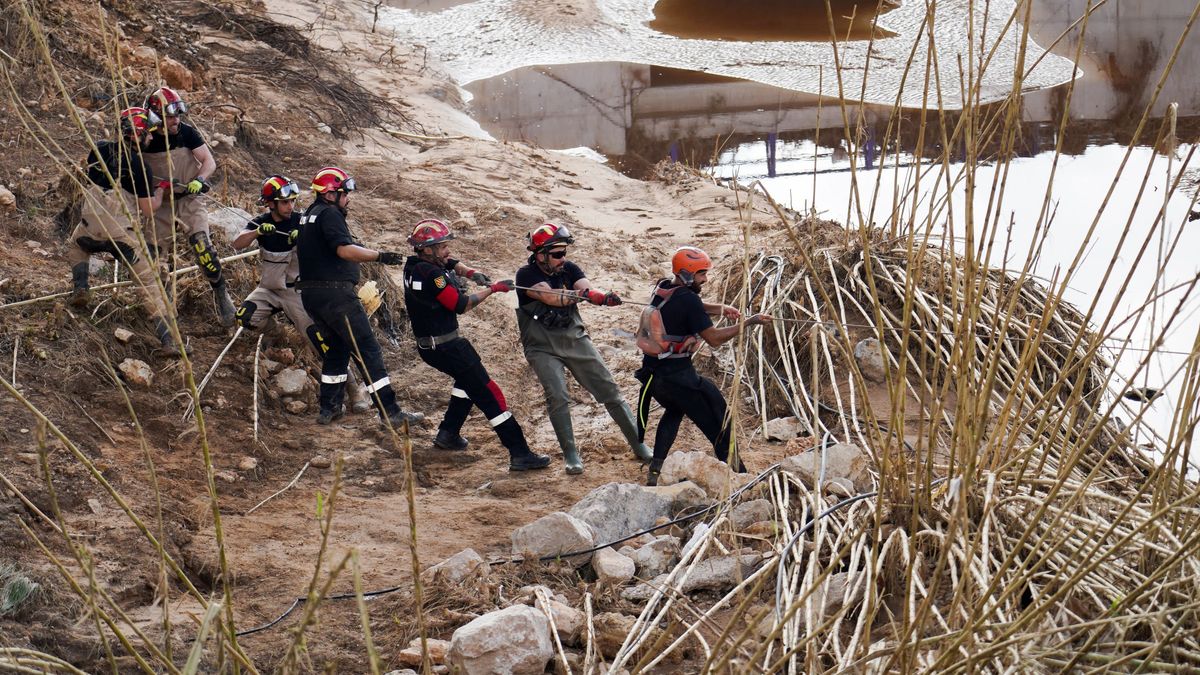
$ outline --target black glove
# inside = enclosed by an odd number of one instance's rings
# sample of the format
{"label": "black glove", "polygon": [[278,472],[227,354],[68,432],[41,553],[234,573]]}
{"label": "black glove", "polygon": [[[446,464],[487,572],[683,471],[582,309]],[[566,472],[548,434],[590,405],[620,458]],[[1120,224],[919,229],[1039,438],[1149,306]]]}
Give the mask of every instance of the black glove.
{"label": "black glove", "polygon": [[487,286],[492,284],[492,280],[484,273],[479,271],[472,271],[469,277],[475,284],[482,286]]}
{"label": "black glove", "polygon": [[389,265],[402,265],[405,261],[405,257],[402,253],[380,251],[377,261],[382,264]]}

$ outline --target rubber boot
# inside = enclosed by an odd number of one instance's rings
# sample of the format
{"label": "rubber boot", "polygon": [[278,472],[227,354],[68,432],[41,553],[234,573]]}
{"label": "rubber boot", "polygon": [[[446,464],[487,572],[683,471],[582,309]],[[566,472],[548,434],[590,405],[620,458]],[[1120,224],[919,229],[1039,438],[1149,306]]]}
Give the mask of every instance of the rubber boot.
{"label": "rubber boot", "polygon": [[228,292],[226,281],[223,279],[212,285],[215,307],[219,322],[222,327],[229,328],[233,326],[236,320],[236,310]]}
{"label": "rubber boot", "polygon": [[639,440],[637,426],[631,410],[624,401],[606,407],[610,416],[617,424],[623,435],[629,444],[632,451],[639,461],[646,463],[652,460],[653,454],[652,450]]}
{"label": "rubber boot", "polygon": [[651,460],[649,467],[646,485],[649,486],[657,486],[663,463],[661,460]]}
{"label": "rubber boot", "polygon": [[68,301],[71,306],[77,309],[81,309],[86,308],[90,300],[89,273],[89,262],[85,261],[77,264],[71,268],[73,291]]}
{"label": "rubber boot", "polygon": [[161,350],[165,355],[170,356],[177,357],[181,355],[181,351],[173,336],[170,331],[168,323],[163,319],[157,319],[155,323],[155,329],[161,345]]}
{"label": "rubber boot", "polygon": [[583,462],[575,445],[571,442],[570,446],[563,446],[563,454],[566,473],[570,475],[575,475],[583,473],[584,469]]}

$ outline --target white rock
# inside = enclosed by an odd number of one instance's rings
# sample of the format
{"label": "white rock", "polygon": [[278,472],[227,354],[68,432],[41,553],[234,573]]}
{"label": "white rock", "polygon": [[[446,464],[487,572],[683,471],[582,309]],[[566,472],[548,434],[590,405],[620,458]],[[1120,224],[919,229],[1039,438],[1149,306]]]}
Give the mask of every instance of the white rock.
{"label": "white rock", "polygon": [[618,586],[623,585],[633,577],[636,569],[634,561],[615,551],[609,546],[594,553],[591,563],[599,581],[602,586]]}
{"label": "white rock", "polygon": [[767,441],[788,441],[798,436],[804,428],[800,420],[796,416],[771,419],[764,424],[764,435]]}
{"label": "white rock", "polygon": [[283,364],[273,360],[265,358],[260,359],[260,364],[264,367],[268,374],[275,374],[282,370]]}
{"label": "white rock", "polygon": [[678,538],[668,535],[662,535],[638,549],[631,558],[634,562],[639,576],[645,578],[652,578],[668,572],[679,559],[681,546]]}
{"label": "white rock", "polygon": [[731,523],[735,529],[740,530],[756,522],[773,520],[775,516],[774,509],[770,501],[762,498],[741,503],[734,507],[730,516]]}
{"label": "white rock", "polygon": [[727,497],[731,491],[741,487],[753,477],[748,474],[737,474],[726,464],[708,453],[700,451],[671,453],[664,463],[659,484],[669,484],[690,480],[702,488],[710,498],[719,499]]}
{"label": "white rock", "polygon": [[135,359],[127,358],[120,363],[118,367],[125,378],[130,384],[146,388],[152,387],[154,374],[149,365],[142,361]]}
{"label": "white rock", "polygon": [[455,584],[478,574],[487,574],[489,567],[484,558],[471,548],[468,548],[427,569],[421,576],[433,579],[441,579]]}
{"label": "white rock", "polygon": [[332,134],[332,128],[327,124],[323,122],[319,122],[316,126],[317,130],[327,134]]}
{"label": "white rock", "polygon": [[591,526],[597,544],[613,542],[653,526],[658,518],[671,515],[672,500],[642,486],[622,483],[609,483],[591,491],[570,509],[569,514]]}
{"label": "white rock", "polygon": [[555,653],[548,620],[540,610],[526,605],[514,605],[504,609],[488,613],[457,629],[452,635],[449,659],[450,665],[465,675],[539,675]]}
{"label": "white rock", "polygon": [[15,209],[15,195],[6,187],[0,184],[0,211],[6,212]]}
{"label": "white rock", "polygon": [[[591,528],[584,522],[564,512],[554,512],[514,531],[511,536],[513,554],[539,558],[547,556],[553,556],[592,548],[595,544]],[[591,559],[591,553],[572,557],[570,561],[577,567],[584,565]]]}
{"label": "white rock", "polygon": [[[698,563],[681,586],[680,591],[685,594],[700,590],[726,590],[735,586],[753,572],[755,566],[763,559],[760,554],[743,554],[713,557]],[[669,575],[663,574],[651,581],[624,590],[621,595],[625,599],[635,601],[644,601],[652,597],[657,590],[666,587]]]}
{"label": "white rock", "polygon": [[671,499],[671,515],[677,514],[686,509],[696,509],[700,507],[707,506],[712,503],[703,489],[691,481],[685,481],[667,485],[667,484],[643,488],[647,490]]}
{"label": "white rock", "polygon": [[232,241],[241,231],[247,221],[256,216],[237,207],[219,206],[209,204],[207,215],[210,224],[210,228],[221,232],[227,241]]}
{"label": "white rock", "polygon": [[123,328],[116,328],[114,331],[114,338],[125,345],[133,338],[134,334],[133,332]]}
{"label": "white rock", "polygon": [[[823,449],[819,447],[792,457],[785,458],[780,465],[782,469],[796,474],[811,487],[815,487],[821,477],[827,482],[839,478],[849,480],[859,492],[868,491],[873,484],[869,471],[870,459],[858,446],[850,444],[836,444]],[[824,475],[820,473],[824,462]]]}
{"label": "white rock", "polygon": [[860,371],[865,379],[871,382],[881,383],[886,381],[886,364],[879,341],[874,338],[868,338],[857,343],[853,353]]}
{"label": "white rock", "polygon": [[[421,666],[423,662],[423,656],[420,638],[416,638],[409,642],[408,648],[400,651],[397,657],[402,664],[413,666]],[[437,665],[446,663],[450,647],[450,642],[445,640],[427,639],[426,644],[431,663]]]}
{"label": "white rock", "polygon": [[238,469],[245,471],[250,471],[256,469],[258,465],[258,461],[256,458],[249,456],[243,456],[239,462]]}
{"label": "white rock", "polygon": [[548,610],[553,619],[554,625],[560,640],[565,644],[571,645],[580,644],[586,619],[585,613],[568,605],[550,598],[548,606],[539,598],[535,603],[536,607],[544,612]]}
{"label": "white rock", "polygon": [[304,370],[296,368],[290,368],[282,371],[273,377],[273,382],[276,388],[282,396],[299,396],[303,394],[309,385],[309,376]]}

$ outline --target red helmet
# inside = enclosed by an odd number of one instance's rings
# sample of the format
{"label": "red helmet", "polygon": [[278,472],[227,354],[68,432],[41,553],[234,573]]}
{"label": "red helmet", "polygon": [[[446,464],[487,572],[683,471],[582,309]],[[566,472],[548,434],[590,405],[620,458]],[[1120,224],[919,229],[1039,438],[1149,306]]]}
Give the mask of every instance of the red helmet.
{"label": "red helmet", "polygon": [[695,274],[709,270],[711,266],[711,260],[708,254],[697,247],[686,246],[678,249],[672,257],[672,272],[687,284],[691,284]]}
{"label": "red helmet", "polygon": [[188,106],[176,91],[168,87],[162,87],[151,93],[145,101],[145,107],[161,117],[174,117],[188,113]]}
{"label": "red helmet", "polygon": [[311,189],[318,194],[329,192],[350,192],[356,189],[355,180],[339,167],[326,167],[320,169],[312,181]]}
{"label": "red helmet", "polygon": [[142,134],[152,132],[161,125],[161,120],[153,111],[140,107],[132,107],[121,111],[120,116],[120,126],[123,135],[132,134],[139,138]]}
{"label": "red helmet", "polygon": [[550,223],[546,223],[532,231],[528,236],[529,243],[527,249],[533,252],[555,245],[569,245],[574,243],[574,239],[566,227]]}
{"label": "red helmet", "polygon": [[276,174],[269,177],[263,183],[261,189],[260,203],[265,204],[275,201],[294,200],[298,198],[300,190],[297,184],[291,179],[285,176]]}
{"label": "red helmet", "polygon": [[416,249],[424,248],[455,239],[454,235],[443,221],[433,219],[425,219],[417,223],[408,241]]}

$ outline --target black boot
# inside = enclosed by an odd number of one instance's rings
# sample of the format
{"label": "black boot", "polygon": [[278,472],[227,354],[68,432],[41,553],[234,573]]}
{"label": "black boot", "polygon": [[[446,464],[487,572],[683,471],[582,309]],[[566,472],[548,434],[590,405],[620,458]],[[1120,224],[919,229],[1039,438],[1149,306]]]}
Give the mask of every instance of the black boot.
{"label": "black boot", "polygon": [[510,456],[509,471],[522,471],[542,469],[548,467],[551,461],[549,456],[528,452],[520,455]]}
{"label": "black boot", "polygon": [[80,309],[86,308],[90,299],[89,274],[89,262],[85,261],[74,265],[71,269],[73,291],[68,301],[71,306]]}
{"label": "black boot", "polygon": [[439,428],[433,443],[437,447],[445,450],[458,451],[462,451],[467,449],[469,445],[469,441],[457,433],[452,432],[446,429]]}
{"label": "black boot", "polygon": [[399,409],[388,415],[388,418],[394,428],[398,429],[404,425],[415,426],[419,425],[424,421],[425,417],[423,413],[415,412],[407,412]]}
{"label": "black boot", "polygon": [[662,460],[655,459],[650,462],[649,467],[646,485],[649,486],[657,486],[663,464]]}
{"label": "black boot", "polygon": [[156,333],[160,341],[162,351],[165,355],[170,356],[177,357],[181,355],[181,351],[170,331],[167,321],[163,319],[156,319],[155,327]]}
{"label": "black boot", "polygon": [[233,326],[236,320],[236,310],[229,294],[225,280],[223,279],[212,285],[214,295],[214,301],[219,322],[222,327],[228,328]]}
{"label": "black boot", "polygon": [[340,405],[335,409],[320,409],[317,419],[318,425],[327,425],[341,418],[345,415],[345,410],[344,406]]}

